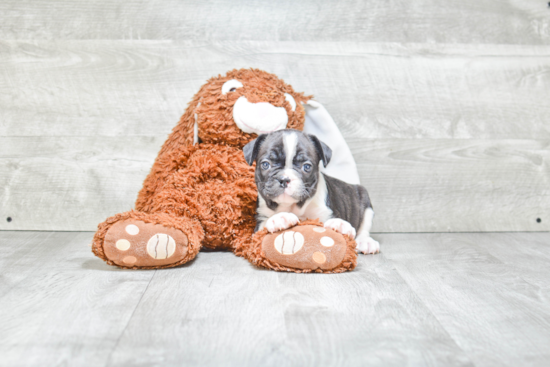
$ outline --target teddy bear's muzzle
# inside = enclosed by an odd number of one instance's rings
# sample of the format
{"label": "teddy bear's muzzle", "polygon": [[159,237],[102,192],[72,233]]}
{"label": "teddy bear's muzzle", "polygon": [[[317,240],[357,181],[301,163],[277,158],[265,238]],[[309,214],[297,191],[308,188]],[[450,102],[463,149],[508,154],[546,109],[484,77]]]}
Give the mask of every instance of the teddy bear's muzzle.
{"label": "teddy bear's muzzle", "polygon": [[267,102],[253,103],[249,102],[245,96],[241,96],[235,103],[233,109],[233,118],[237,126],[245,133],[257,133],[255,134],[267,133],[286,128],[288,121],[288,116],[285,107],[276,107]]}

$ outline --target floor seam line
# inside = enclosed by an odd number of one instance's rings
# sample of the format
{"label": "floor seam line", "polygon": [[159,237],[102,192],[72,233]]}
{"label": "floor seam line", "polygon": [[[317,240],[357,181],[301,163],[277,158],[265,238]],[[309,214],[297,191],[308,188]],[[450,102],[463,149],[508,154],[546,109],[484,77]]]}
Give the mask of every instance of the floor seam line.
{"label": "floor seam line", "polygon": [[116,342],[107,359],[107,364],[106,362],[105,367],[106,367],[110,366],[110,362],[113,355],[115,351],[118,347],[119,343],[127,328],[133,318],[134,315],[139,306],[153,279],[156,274],[157,270],[155,270],[146,287],[141,296],[128,320],[128,321],[121,332]]}
{"label": "floor seam line", "polygon": [[432,310],[426,303],[422,297],[418,294],[401,273],[398,268],[395,264],[395,260],[384,257],[391,262],[395,270],[399,276],[408,287],[422,304],[429,313],[434,319],[444,332],[449,338],[449,339],[453,341],[458,349],[467,357],[472,366],[478,366],[474,362],[470,356],[458,343],[455,339],[444,326]]}

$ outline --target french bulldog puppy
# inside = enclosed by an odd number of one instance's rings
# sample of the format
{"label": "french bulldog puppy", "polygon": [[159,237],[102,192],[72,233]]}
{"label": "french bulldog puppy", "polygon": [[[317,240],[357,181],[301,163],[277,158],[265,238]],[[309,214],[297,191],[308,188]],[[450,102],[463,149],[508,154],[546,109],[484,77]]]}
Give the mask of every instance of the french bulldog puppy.
{"label": "french bulldog puppy", "polygon": [[320,161],[326,167],[330,162],[332,150],[315,136],[291,129],[286,129],[260,135],[243,148],[245,159],[250,166],[256,161],[255,179],[258,190],[257,220],[256,231],[266,228],[271,233],[292,227],[301,220],[318,218],[326,227],[356,239],[357,251],[366,254],[379,253],[379,243],[370,237],[370,231],[374,214],[367,190],[359,185],[352,185],[320,172]]}

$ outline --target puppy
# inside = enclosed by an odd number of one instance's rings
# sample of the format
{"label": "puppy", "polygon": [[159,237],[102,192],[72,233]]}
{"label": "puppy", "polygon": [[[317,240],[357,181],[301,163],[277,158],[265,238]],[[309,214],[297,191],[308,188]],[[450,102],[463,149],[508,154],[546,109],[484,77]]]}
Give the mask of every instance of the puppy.
{"label": "puppy", "polygon": [[243,150],[247,163],[251,165],[256,161],[255,179],[258,190],[257,220],[256,231],[266,228],[270,233],[292,227],[301,220],[318,218],[327,227],[356,239],[357,251],[366,254],[379,253],[379,243],[371,238],[369,233],[371,228],[374,212],[366,189],[362,186],[349,184],[320,172],[320,161],[326,167],[330,161],[332,152],[330,148],[316,137],[296,130],[286,129],[267,134],[263,134],[246,145]]}

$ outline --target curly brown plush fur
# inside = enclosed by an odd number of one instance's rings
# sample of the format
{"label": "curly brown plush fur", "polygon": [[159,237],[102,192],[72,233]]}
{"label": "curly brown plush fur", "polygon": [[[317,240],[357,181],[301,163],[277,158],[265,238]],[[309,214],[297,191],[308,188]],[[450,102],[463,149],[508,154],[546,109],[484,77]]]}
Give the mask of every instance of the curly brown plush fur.
{"label": "curly brown plush fur", "polygon": [[[311,97],[294,91],[292,87],[274,75],[255,69],[232,70],[224,76],[219,75],[210,79],[191,100],[184,114],[162,147],[136,201],[135,210],[115,215],[99,225],[93,241],[92,251],[109,264],[127,268],[162,268],[180,265],[193,259],[201,248],[231,250],[237,255],[245,257],[257,265],[277,270],[303,272],[308,271],[280,266],[260,256],[258,244],[265,233],[254,234],[257,193],[254,180],[254,166],[247,165],[241,148],[257,135],[245,133],[238,128],[233,119],[233,106],[239,97],[245,96],[250,103],[267,102],[276,107],[284,107],[288,115],[288,128],[302,130],[305,120],[305,111],[303,106]],[[168,265],[156,265],[146,261],[140,266],[133,265],[138,254],[146,254],[148,244],[136,243],[131,246],[140,246],[133,255],[115,263],[105,254],[106,235],[113,226],[121,221],[143,225],[154,224],[181,231],[188,239],[186,256]],[[238,79],[244,86],[226,95],[221,93],[223,84],[230,79]],[[355,268],[355,257],[346,254],[345,262],[328,272],[339,272]],[[297,104],[294,112],[284,93],[292,95]],[[199,144],[193,145],[195,121],[198,125]],[[114,251],[120,246],[113,241],[108,247]]]}
{"label": "curly brown plush fur", "polygon": [[[248,258],[250,262],[257,266],[274,270],[281,271],[303,273],[309,273],[313,272],[320,273],[340,273],[352,270],[356,267],[357,263],[356,243],[352,238],[347,235],[343,236],[346,242],[346,249],[343,261],[336,267],[327,271],[319,269],[312,270],[308,269],[299,269],[281,265],[269,260],[262,251],[262,244],[265,237],[269,232],[265,229],[255,234],[248,254]],[[324,225],[316,219],[317,220],[308,220],[300,222],[297,226],[306,226],[311,225],[321,227]]]}
{"label": "curly brown plush fur", "polygon": [[[193,144],[193,131],[196,120],[198,124],[199,138],[202,143],[216,144],[234,147],[239,150],[250,141],[258,136],[242,132],[235,124],[233,118],[233,106],[237,99],[244,95],[251,103],[268,102],[277,107],[284,107],[289,117],[287,128],[302,130],[305,119],[305,112],[302,102],[307,102],[311,97],[294,91],[292,87],[274,75],[257,69],[241,69],[228,72],[224,77],[219,75],[210,79],[191,100],[186,111],[162,148],[150,172],[145,181],[136,201],[136,210],[149,211],[152,207],[151,196],[164,184],[164,180],[179,166],[173,162],[181,148]],[[234,92],[223,95],[221,89],[224,83],[232,79],[237,79],[243,82],[243,87],[238,89]],[[284,93],[290,93],[297,103],[296,111],[292,111],[290,104],[285,100]],[[244,162],[244,157],[239,157],[240,161]]]}
{"label": "curly brown plush fur", "polygon": [[[201,248],[201,243],[204,238],[204,233],[199,222],[195,221],[183,220],[175,216],[163,213],[154,213],[150,214],[133,211],[118,214],[109,218],[104,222],[98,225],[98,230],[95,234],[92,243],[92,250],[96,256],[100,257],[110,265],[114,265],[130,269],[150,269],[174,267],[185,263],[191,260],[197,255]],[[106,257],[103,248],[103,241],[108,230],[112,225],[119,221],[127,219],[134,219],[148,223],[161,224],[168,227],[179,229],[188,235],[189,243],[189,251],[187,256],[183,259],[170,265],[142,267],[130,266],[122,266],[116,264]]]}

